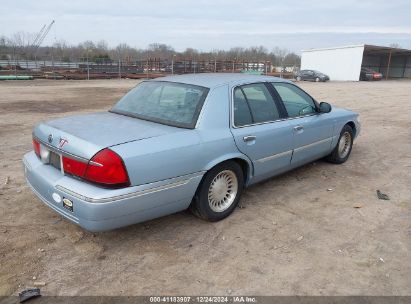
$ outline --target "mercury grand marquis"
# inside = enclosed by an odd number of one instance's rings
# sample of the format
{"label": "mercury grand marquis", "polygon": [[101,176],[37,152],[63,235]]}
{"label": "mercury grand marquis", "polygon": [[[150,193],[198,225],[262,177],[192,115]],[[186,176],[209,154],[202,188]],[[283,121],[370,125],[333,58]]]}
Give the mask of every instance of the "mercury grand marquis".
{"label": "mercury grand marquis", "polygon": [[197,74],[165,77],[141,82],[117,102],[108,112],[71,116],[38,124],[33,131],[33,151],[26,154],[23,160],[26,179],[33,192],[48,206],[67,219],[90,231],[100,231],[109,230],[170,214],[190,208],[197,217],[211,221],[218,221],[230,215],[237,206],[244,188],[261,181],[323,157],[336,164],[344,163],[350,155],[354,140],[361,131],[357,113],[336,107],[324,102],[319,103],[307,93],[290,81],[272,77],[240,74]]}

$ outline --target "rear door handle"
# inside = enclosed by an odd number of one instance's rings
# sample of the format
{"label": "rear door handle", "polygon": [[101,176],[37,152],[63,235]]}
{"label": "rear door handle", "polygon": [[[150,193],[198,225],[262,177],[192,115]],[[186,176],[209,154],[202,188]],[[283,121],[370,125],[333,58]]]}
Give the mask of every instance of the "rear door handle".
{"label": "rear door handle", "polygon": [[304,127],[300,125],[294,127],[294,131],[300,131],[304,129]]}
{"label": "rear door handle", "polygon": [[244,136],[243,139],[244,142],[248,142],[252,141],[256,139],[256,136]]}

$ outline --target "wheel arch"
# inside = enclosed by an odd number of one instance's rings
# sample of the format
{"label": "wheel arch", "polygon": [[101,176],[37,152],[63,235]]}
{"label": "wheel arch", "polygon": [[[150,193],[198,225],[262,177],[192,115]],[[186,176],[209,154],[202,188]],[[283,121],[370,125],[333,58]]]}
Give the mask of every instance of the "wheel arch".
{"label": "wheel arch", "polygon": [[244,186],[248,185],[250,179],[253,175],[253,167],[252,163],[245,155],[239,154],[229,154],[231,155],[226,155],[219,158],[213,160],[206,165],[204,169],[205,171],[209,171],[210,170],[216,166],[227,161],[233,161],[240,165],[244,175]]}
{"label": "wheel arch", "polygon": [[348,125],[352,128],[353,132],[353,138],[355,138],[357,134],[357,131],[355,123],[353,121],[349,121],[344,125]]}

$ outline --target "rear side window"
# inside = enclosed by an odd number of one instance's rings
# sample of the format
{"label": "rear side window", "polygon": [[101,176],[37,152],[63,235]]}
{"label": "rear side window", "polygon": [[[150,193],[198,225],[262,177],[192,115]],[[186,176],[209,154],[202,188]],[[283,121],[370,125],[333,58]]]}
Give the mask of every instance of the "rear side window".
{"label": "rear side window", "polygon": [[312,98],[302,90],[295,86],[291,84],[287,83],[272,83],[282,100],[287,112],[289,117],[297,117],[311,114],[316,113],[316,107],[314,102]]}
{"label": "rear side window", "polygon": [[242,88],[236,88],[234,92],[234,122],[235,126],[242,126],[252,124],[253,120],[252,119],[250,110],[244,95],[241,89]]}
{"label": "rear side window", "polygon": [[257,123],[261,123],[276,120],[280,118],[280,115],[273,99],[267,87],[262,83],[256,83],[237,87],[234,92],[234,120],[235,126],[242,126]]}

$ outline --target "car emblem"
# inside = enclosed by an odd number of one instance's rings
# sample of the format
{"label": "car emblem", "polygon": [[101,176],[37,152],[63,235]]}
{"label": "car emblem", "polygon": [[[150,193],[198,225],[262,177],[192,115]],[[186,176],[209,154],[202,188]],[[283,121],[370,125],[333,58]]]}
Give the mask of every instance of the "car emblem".
{"label": "car emblem", "polygon": [[49,134],[48,138],[48,142],[51,143],[52,143],[53,139],[53,135],[51,134]]}
{"label": "car emblem", "polygon": [[63,138],[60,138],[59,144],[59,148],[62,148],[67,142],[68,144],[68,140]]}

